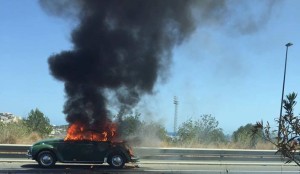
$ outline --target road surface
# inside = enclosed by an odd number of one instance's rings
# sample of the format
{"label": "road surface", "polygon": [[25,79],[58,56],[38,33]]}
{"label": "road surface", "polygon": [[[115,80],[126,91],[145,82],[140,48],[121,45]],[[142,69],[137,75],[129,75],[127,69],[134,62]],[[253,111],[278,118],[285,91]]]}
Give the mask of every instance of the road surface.
{"label": "road surface", "polygon": [[132,164],[127,164],[124,169],[120,169],[118,170],[109,168],[109,165],[99,165],[67,164],[57,163],[53,168],[49,169],[44,169],[39,167],[36,162],[32,161],[28,161],[0,161],[0,174],[5,173],[16,173],[23,174],[28,173],[46,174],[50,173],[65,174],[98,173],[103,173],[107,174],[114,173],[120,173],[124,174],[131,173],[162,173],[166,174],[170,173],[179,174],[201,173],[214,174],[228,174],[232,173],[235,174],[239,173],[244,174],[271,174],[275,173],[282,174],[300,174],[300,167],[292,164],[268,163],[257,163],[253,162],[249,163],[237,162],[202,162],[202,163],[190,161],[141,161],[138,168]]}

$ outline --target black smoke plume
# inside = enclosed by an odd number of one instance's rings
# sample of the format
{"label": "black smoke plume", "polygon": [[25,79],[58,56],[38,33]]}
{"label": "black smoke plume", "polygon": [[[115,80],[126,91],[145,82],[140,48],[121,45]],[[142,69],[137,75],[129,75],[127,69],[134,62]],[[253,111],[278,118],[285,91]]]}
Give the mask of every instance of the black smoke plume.
{"label": "black smoke plume", "polygon": [[[96,128],[103,127],[109,120],[109,112],[107,108],[108,100],[108,95],[114,95],[119,104],[120,112],[125,112],[136,105],[143,94],[151,94],[156,81],[168,71],[174,46],[181,44],[196,29],[194,19],[202,26],[218,23],[220,27],[227,24],[235,26],[239,30],[243,28],[243,32],[252,31],[257,29],[249,26],[260,26],[261,22],[241,17],[241,20],[235,21],[236,17],[245,16],[237,14],[230,14],[228,8],[235,12],[236,7],[245,1],[203,0],[40,0],[40,4],[47,13],[61,17],[75,19],[77,25],[72,32],[71,37],[73,48],[51,56],[48,61],[51,73],[55,78],[64,82],[67,99],[64,108],[64,112],[67,116],[67,122],[72,123],[79,121]],[[267,14],[262,16],[268,16],[270,10],[266,10]],[[266,5],[266,9],[272,8]]]}
{"label": "black smoke plume", "polygon": [[123,111],[136,105],[139,101],[141,96],[146,93],[152,93],[153,87],[159,76],[163,74],[168,68],[171,62],[171,52],[173,47],[179,44],[192,33],[195,28],[193,20],[191,7],[194,1],[186,0],[72,0],[68,1],[64,0],[55,1],[51,0],[43,0],[39,2],[46,11],[59,16],[66,17],[77,17],[79,25],[72,31],[71,40],[73,44],[73,49],[53,55],[48,60],[51,72],[55,78],[64,82],[67,99],[64,108],[64,112],[67,116],[67,122],[72,123],[78,121],[86,123],[93,127],[95,126],[100,127],[109,121],[107,106],[107,102],[106,91],[113,92],[120,103],[120,110]]}

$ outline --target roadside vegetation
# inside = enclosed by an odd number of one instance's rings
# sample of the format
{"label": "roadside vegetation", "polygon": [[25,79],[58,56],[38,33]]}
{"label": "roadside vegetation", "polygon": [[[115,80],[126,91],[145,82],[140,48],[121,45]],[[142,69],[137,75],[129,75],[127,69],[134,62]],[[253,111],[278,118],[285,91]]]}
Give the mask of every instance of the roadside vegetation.
{"label": "roadside vegetation", "polygon": [[286,163],[295,162],[300,167],[300,158],[299,154],[300,144],[300,115],[298,116],[294,114],[294,109],[297,103],[296,101],[297,95],[294,91],[293,93],[288,94],[284,100],[282,106],[285,112],[281,117],[277,119],[278,127],[275,129],[270,126],[269,122],[264,123],[263,121],[257,122],[253,130],[253,135],[258,135],[273,145],[277,149],[277,153],[282,155],[283,159],[285,159]]}
{"label": "roadside vegetation", "polygon": [[49,120],[40,110],[36,109],[35,110],[31,110],[27,118],[13,122],[5,123],[0,122],[0,144],[30,144],[40,139],[48,137],[51,131],[52,131],[52,127]]}
{"label": "roadside vegetation", "polygon": [[[224,134],[223,129],[219,127],[219,123],[216,118],[209,114],[201,115],[195,120],[189,119],[181,124],[178,128],[177,135],[168,133],[161,121],[144,121],[141,117],[141,113],[135,113],[118,117],[117,115],[114,119],[118,121],[119,130],[123,131],[117,133],[129,143],[134,146],[163,147],[177,147],[200,148],[219,148],[242,149],[273,149],[274,145],[264,139],[262,130],[253,137],[252,132],[254,125],[250,123],[239,127],[232,135],[228,135]],[[55,135],[51,134],[51,131],[58,128],[51,126],[49,119],[38,109],[30,111],[27,117],[17,122],[9,123],[4,124],[0,122],[0,144],[30,144],[39,140],[47,138],[60,138],[65,136],[63,135]],[[66,129],[68,126],[60,126],[59,129]]]}
{"label": "roadside vegetation", "polygon": [[253,135],[252,131],[254,124],[248,124],[244,126],[240,126],[232,135],[225,135],[222,128],[219,127],[219,122],[211,115],[201,115],[198,120],[194,120],[190,119],[180,125],[178,129],[177,135],[170,136],[162,125],[159,121],[155,122],[145,122],[141,121],[140,114],[136,114],[134,115],[130,115],[123,118],[120,125],[124,131],[122,136],[137,146],[147,146],[170,147],[204,148],[208,148],[251,149],[274,149],[274,145],[269,142],[264,140],[261,135]]}

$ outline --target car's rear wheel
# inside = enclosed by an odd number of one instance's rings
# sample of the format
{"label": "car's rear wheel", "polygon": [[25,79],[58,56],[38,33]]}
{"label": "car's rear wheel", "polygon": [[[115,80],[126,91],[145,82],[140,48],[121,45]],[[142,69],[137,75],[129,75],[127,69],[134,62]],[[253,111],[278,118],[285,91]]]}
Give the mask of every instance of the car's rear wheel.
{"label": "car's rear wheel", "polygon": [[108,163],[111,167],[119,169],[124,167],[123,166],[125,165],[125,159],[122,154],[116,153],[111,154],[108,158]]}
{"label": "car's rear wheel", "polygon": [[50,167],[55,165],[56,161],[55,155],[52,152],[48,151],[43,151],[39,153],[38,156],[37,160],[40,166],[43,167]]}

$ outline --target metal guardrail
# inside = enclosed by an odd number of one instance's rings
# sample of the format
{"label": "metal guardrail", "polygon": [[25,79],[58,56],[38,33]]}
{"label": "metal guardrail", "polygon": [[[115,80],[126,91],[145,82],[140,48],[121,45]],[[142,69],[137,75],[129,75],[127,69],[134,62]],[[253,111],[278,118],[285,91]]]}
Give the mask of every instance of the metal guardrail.
{"label": "metal guardrail", "polygon": [[198,149],[192,148],[149,148],[142,147],[134,149],[136,155],[142,159],[165,160],[182,160],[205,161],[260,161],[277,162],[282,161],[281,154],[275,154],[277,150],[251,150],[229,149],[202,149],[196,148]]}
{"label": "metal guardrail", "polygon": [[[282,161],[281,155],[275,154],[276,150],[251,150],[229,149],[216,149],[182,148],[163,148],[141,147],[137,147],[133,149],[136,156],[137,156],[141,159],[162,160],[182,160],[205,161],[209,160],[212,161],[252,161],[277,162]],[[31,145],[22,145],[4,144],[0,144],[0,159],[27,159],[26,154],[28,149]]]}
{"label": "metal guardrail", "polygon": [[0,144],[0,158],[11,158],[24,159],[28,158],[26,157],[27,151],[31,145],[26,145],[10,144]]}

